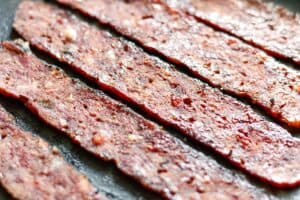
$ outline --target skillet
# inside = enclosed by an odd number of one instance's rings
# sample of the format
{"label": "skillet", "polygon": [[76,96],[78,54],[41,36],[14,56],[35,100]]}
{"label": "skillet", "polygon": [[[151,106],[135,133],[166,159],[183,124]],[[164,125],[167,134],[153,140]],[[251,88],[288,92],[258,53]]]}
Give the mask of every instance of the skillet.
{"label": "skillet", "polygon": [[[16,101],[0,96],[0,104],[2,105],[15,116],[19,125],[24,129],[38,135],[48,141],[49,143],[58,147],[64,155],[65,159],[81,172],[86,175],[99,190],[102,193],[106,195],[108,199],[117,200],[125,199],[126,200],[152,200],[161,199],[159,196],[146,190],[133,180],[119,172],[113,164],[101,161],[75,145],[72,144],[69,139],[62,134],[41,122],[24,107]],[[15,11],[20,0],[0,0],[0,41],[12,39],[18,37],[12,29],[12,24]],[[300,188],[291,190],[277,190],[273,189],[268,186],[249,177],[249,179],[252,183],[265,188],[271,193],[283,200],[300,200]],[[276,3],[278,3],[295,12],[300,13],[300,0],[272,0]],[[226,163],[223,159],[203,148],[199,147],[191,142],[187,141],[190,145],[207,154],[229,168],[234,168]],[[48,62],[53,63],[63,68],[71,77],[80,78],[76,74],[44,56],[37,53],[37,55],[47,60]],[[10,195],[2,188],[0,186],[0,200],[12,199]],[[300,137],[299,130],[291,130],[295,136]],[[172,134],[177,137],[181,137],[173,130],[169,130],[171,135]],[[95,87],[92,83],[86,83],[92,87]]]}

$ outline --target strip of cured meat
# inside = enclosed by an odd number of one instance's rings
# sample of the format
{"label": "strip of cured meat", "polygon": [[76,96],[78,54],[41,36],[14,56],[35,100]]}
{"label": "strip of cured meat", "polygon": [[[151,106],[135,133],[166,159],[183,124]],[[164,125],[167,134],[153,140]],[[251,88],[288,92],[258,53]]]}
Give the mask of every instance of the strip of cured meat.
{"label": "strip of cured meat", "polygon": [[84,200],[89,199],[105,199],[97,194],[96,190],[89,182],[86,177],[80,174],[64,160],[57,148],[51,146],[42,139],[20,129],[16,124],[12,116],[0,106],[0,183],[15,199],[30,200],[34,199],[41,200],[48,199],[46,200],[80,199]]}
{"label": "strip of cured meat", "polygon": [[[197,77],[208,82],[212,85],[225,90],[228,92],[237,96],[250,99],[253,103],[263,108],[275,118],[284,122],[293,127],[300,127],[300,75],[298,71],[291,69],[275,60],[260,50],[246,44],[239,40],[220,32],[218,32],[207,26],[196,21],[193,17],[180,13],[175,12],[160,4],[154,3],[150,0],[139,1],[89,0],[82,1],[70,0],[57,0],[60,2],[80,10],[87,15],[97,18],[100,22],[109,25],[124,35],[136,41],[148,50],[162,55],[171,62],[188,69]],[[26,13],[26,8],[19,12],[15,26],[18,30],[22,24],[26,26],[30,24],[36,19],[29,19],[30,15]],[[32,31],[28,26],[28,30]],[[23,19],[23,16],[28,18]]]}
{"label": "strip of cured meat", "polygon": [[[47,66],[29,52],[23,42],[5,42],[2,46],[0,52],[0,92],[6,95],[20,100],[31,110],[47,123],[67,134],[73,141],[102,159],[114,162],[121,171],[137,180],[147,188],[159,193],[169,199],[234,199],[238,198],[245,199],[268,199],[273,197],[267,196],[264,192],[253,186],[242,176],[237,175],[233,172],[222,167],[215,161],[201,153],[194,150],[169,134],[158,126],[136,114],[128,108],[97,91],[91,89],[74,79],[70,78],[60,70],[54,67]],[[289,159],[290,154],[285,158]]]}
{"label": "strip of cured meat", "polygon": [[236,165],[250,173],[278,187],[290,187],[300,184],[300,148],[300,140],[292,137],[288,132],[276,125],[265,120],[254,112],[251,108],[207,85],[178,72],[172,67],[156,58],[148,55],[131,43],[113,36],[105,31],[101,31],[83,22],[59,8],[42,3],[27,2],[20,6],[15,23],[15,28],[35,46],[62,61],[69,64],[83,75],[95,81],[100,87],[109,91],[126,101],[133,104],[167,125],[171,125],[182,133],[211,148],[222,155]]}
{"label": "strip of cured meat", "polygon": [[261,0],[182,0],[178,1],[174,0],[162,0],[162,2],[166,3],[171,7],[184,11],[209,24],[218,29],[236,36],[247,42],[264,50],[270,54],[277,57],[291,60],[300,65],[300,18],[298,14],[293,13],[282,7],[269,2],[265,2]]}

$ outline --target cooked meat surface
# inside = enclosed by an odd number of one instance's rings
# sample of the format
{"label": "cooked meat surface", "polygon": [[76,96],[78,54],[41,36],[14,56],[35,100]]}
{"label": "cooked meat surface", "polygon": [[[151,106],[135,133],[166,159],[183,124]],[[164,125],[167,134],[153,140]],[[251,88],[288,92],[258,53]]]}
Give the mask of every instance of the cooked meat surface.
{"label": "cooked meat surface", "polygon": [[178,1],[174,0],[161,0],[161,1],[174,8],[184,11],[209,24],[216,28],[236,36],[251,44],[252,44],[264,50],[274,56],[291,60],[300,65],[300,18],[298,14],[293,13],[282,7],[266,1],[258,0],[182,0]]}
{"label": "cooked meat surface", "polygon": [[147,188],[159,193],[168,199],[271,199],[264,192],[253,186],[243,177],[230,170],[226,169],[210,158],[201,153],[194,150],[173,137],[156,125],[131,111],[130,109],[106,96],[100,92],[90,89],[82,83],[70,78],[59,69],[49,66],[38,59],[27,50],[26,43],[20,42],[4,42],[0,50],[0,90],[2,94],[19,99],[32,111],[38,115],[41,119],[69,136],[73,141],[102,159],[115,162],[119,169],[139,182]]}
{"label": "cooked meat surface", "polygon": [[97,194],[96,190],[89,182],[86,177],[77,172],[74,168],[65,161],[56,147],[52,147],[42,139],[20,129],[16,124],[12,116],[0,106],[0,183],[15,199],[26,200],[63,200],[67,199],[72,200],[84,200],[105,199]]}
{"label": "cooked meat surface", "polygon": [[[300,148],[300,140],[292,137],[288,132],[276,125],[265,120],[254,112],[251,108],[226,95],[212,88],[177,71],[172,67],[155,58],[148,55],[131,43],[115,37],[106,32],[90,26],[59,8],[40,3],[27,2],[22,4],[17,14],[15,28],[36,47],[62,61],[67,63],[81,74],[93,80],[102,88],[120,97],[125,101],[138,106],[146,112],[167,125],[171,125],[182,133],[211,148],[222,155],[236,165],[251,174],[278,187],[290,187],[300,184]],[[65,41],[64,37],[68,37],[71,32],[72,40]]]}
{"label": "cooked meat surface", "polygon": [[[261,107],[277,120],[284,122],[293,127],[300,127],[300,73],[276,61],[262,51],[244,43],[241,41],[221,32],[218,32],[207,26],[196,21],[193,17],[180,13],[174,11],[152,0],[134,1],[116,0],[87,0],[83,1],[71,0],[57,0],[60,2],[75,8],[88,15],[98,19],[101,23],[109,25],[122,34],[136,41],[141,45],[150,51],[162,55],[171,62],[188,69],[197,77],[208,82],[212,85],[220,88],[239,97],[250,99],[253,103]],[[31,29],[29,25],[34,21],[40,19],[30,18],[31,14],[26,13],[26,7],[30,9],[29,4],[23,4],[17,16],[17,20],[15,24],[16,29],[26,37],[26,32],[29,31],[28,35],[33,38],[37,31]],[[34,25],[41,32],[44,30],[38,25]],[[36,15],[35,11],[31,15]],[[47,20],[52,23],[51,19]],[[46,36],[43,41],[47,40]]]}

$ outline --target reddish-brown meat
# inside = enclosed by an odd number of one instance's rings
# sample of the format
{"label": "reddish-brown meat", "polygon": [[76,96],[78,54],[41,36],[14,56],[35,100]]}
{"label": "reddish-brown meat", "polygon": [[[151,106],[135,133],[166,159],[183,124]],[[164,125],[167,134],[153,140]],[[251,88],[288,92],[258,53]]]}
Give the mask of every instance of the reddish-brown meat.
{"label": "reddish-brown meat", "polygon": [[[16,43],[5,42],[0,50],[0,89],[1,93],[21,100],[32,111],[49,124],[65,133],[75,142],[102,159],[115,162],[118,167],[126,174],[134,178],[148,188],[161,194],[168,199],[265,199],[271,198],[257,188],[253,187],[245,179],[222,167],[213,160],[185,145],[154,124],[133,112],[124,106],[98,92],[87,87],[75,80],[70,78],[57,68],[48,66],[29,53],[24,51],[26,45],[21,42]],[[293,169],[286,168],[289,172],[293,173]],[[291,160],[290,154],[284,158]],[[282,148],[281,143],[278,148]]]}
{"label": "reddish-brown meat", "polygon": [[101,31],[86,24],[59,8],[40,3],[26,2],[20,6],[15,23],[15,28],[36,47],[69,64],[83,75],[95,81],[100,87],[108,90],[128,102],[138,106],[166,124],[171,125],[197,141],[210,147],[227,158],[236,165],[256,176],[279,187],[288,187],[300,184],[300,140],[292,137],[287,131],[263,119],[252,111],[250,107],[246,106],[234,99],[221,93],[198,81],[178,72],[173,68],[155,58],[148,55],[130,43],[112,36],[107,32]]}
{"label": "reddish-brown meat", "polygon": [[64,199],[76,200],[83,199],[81,200],[104,199],[97,194],[95,189],[84,176],[80,174],[64,160],[57,148],[51,146],[42,139],[20,129],[15,123],[13,117],[4,110],[2,106],[0,106],[0,183],[15,199],[26,200],[66,200]]}
{"label": "reddish-brown meat", "polygon": [[[149,50],[160,54],[164,56],[170,61],[186,67],[190,70],[198,77],[239,97],[245,97],[263,108],[275,118],[284,122],[293,127],[300,127],[300,73],[281,64],[268,56],[262,51],[245,44],[239,40],[220,32],[214,30],[203,24],[199,23],[192,17],[172,11],[159,4],[154,3],[150,0],[137,1],[113,0],[87,0],[83,1],[71,0],[57,0],[60,2],[78,9],[85,13],[98,19],[101,23],[108,24],[121,33],[133,39]],[[30,14],[25,12],[20,12],[15,27],[20,29],[22,25],[29,30],[35,32],[29,27],[35,19],[30,19]],[[38,29],[42,28],[32,25]],[[23,16],[27,18],[22,19]]]}
{"label": "reddish-brown meat", "polygon": [[277,57],[293,60],[296,63],[300,64],[300,18],[298,14],[293,13],[282,7],[260,0],[179,0],[160,0],[163,2],[176,9],[182,10],[211,25],[216,28],[229,33],[238,37],[249,43],[254,45]]}

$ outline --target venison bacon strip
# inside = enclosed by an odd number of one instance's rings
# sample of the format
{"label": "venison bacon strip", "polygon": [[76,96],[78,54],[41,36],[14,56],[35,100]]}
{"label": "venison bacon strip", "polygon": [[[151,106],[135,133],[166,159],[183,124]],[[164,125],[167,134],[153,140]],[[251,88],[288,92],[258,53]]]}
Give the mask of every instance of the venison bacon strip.
{"label": "venison bacon strip", "polygon": [[171,7],[184,11],[209,24],[218,29],[229,33],[236,36],[249,43],[260,48],[274,56],[291,60],[300,65],[300,18],[299,14],[293,13],[282,7],[262,0],[182,0],[161,0]]}
{"label": "venison bacon strip", "polygon": [[79,20],[75,17],[56,7],[40,3],[27,2],[22,4],[16,16],[15,27],[19,33],[29,40],[31,44],[61,61],[67,63],[81,74],[96,82],[100,88],[105,89],[118,96],[127,102],[139,107],[147,113],[164,123],[173,126],[182,133],[211,148],[242,169],[259,178],[278,187],[291,187],[300,184],[300,148],[300,140],[292,137],[288,132],[276,125],[265,120],[254,112],[251,108],[201,82],[176,71],[173,67],[153,57],[148,55],[131,43],[113,36],[105,31],[101,31]]}
{"label": "venison bacon strip", "polygon": [[19,41],[15,43],[5,42],[0,49],[0,93],[18,99],[43,120],[70,137],[73,141],[103,160],[114,162],[119,169],[139,182],[147,188],[161,194],[168,199],[234,199],[238,198],[245,199],[272,199],[263,192],[252,185],[242,176],[237,175],[233,172],[224,168],[210,158],[201,153],[194,150],[169,134],[158,126],[138,115],[125,106],[115,101],[101,93],[89,88],[82,83],[70,78],[59,69],[47,65],[31,54],[25,43]]}
{"label": "venison bacon strip", "polygon": [[64,199],[80,199],[84,200],[105,199],[97,194],[95,189],[84,176],[79,173],[64,160],[57,148],[53,147],[40,138],[22,130],[16,125],[12,116],[6,112],[2,106],[0,106],[0,184],[16,199],[24,200],[41,199],[53,200]]}
{"label": "venison bacon strip", "polygon": [[[72,0],[56,0],[59,2],[77,9],[84,13],[97,19],[102,23],[109,25],[122,34],[134,40],[150,51],[157,53],[163,56],[171,62],[179,65],[188,69],[197,77],[236,96],[246,98],[262,108],[277,120],[284,122],[290,126],[300,128],[300,73],[276,61],[262,51],[251,46],[233,37],[217,31],[203,24],[199,23],[191,16],[176,12],[163,5],[150,0],[134,1],[116,0],[86,0],[82,1]],[[17,18],[16,28],[23,23],[30,26],[35,19],[22,19],[21,16],[30,16],[23,10]]]}

